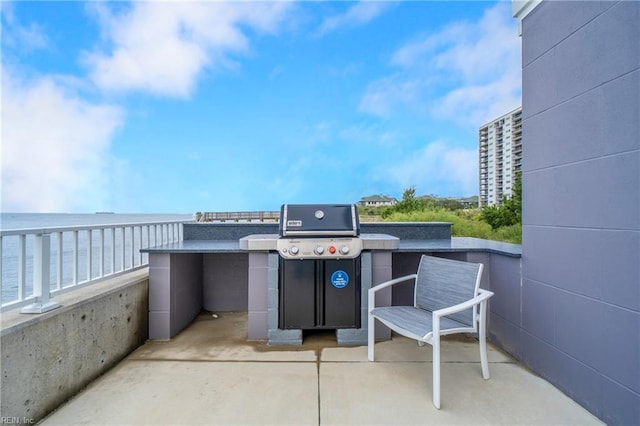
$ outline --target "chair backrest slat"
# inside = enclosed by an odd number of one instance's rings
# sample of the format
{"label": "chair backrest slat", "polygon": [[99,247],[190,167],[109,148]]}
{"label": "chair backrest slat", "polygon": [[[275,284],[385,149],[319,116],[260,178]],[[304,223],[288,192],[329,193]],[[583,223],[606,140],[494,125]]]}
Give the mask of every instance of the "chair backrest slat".
{"label": "chair backrest slat", "polygon": [[[415,306],[432,311],[458,304],[473,298],[478,294],[478,275],[480,264],[446,259],[423,255],[421,259],[415,283]],[[449,316],[449,318],[473,327],[473,308],[469,309]]]}

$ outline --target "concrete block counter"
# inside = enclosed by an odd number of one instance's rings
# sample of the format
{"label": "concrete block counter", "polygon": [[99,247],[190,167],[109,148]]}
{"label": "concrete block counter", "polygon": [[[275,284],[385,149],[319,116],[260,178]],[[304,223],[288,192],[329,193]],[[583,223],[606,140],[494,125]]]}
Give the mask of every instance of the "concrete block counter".
{"label": "concrete block counter", "polygon": [[[240,240],[240,247],[249,251],[249,270],[248,339],[257,340],[267,339],[270,345],[301,345],[303,341],[303,329],[279,329],[279,257],[276,246],[279,236],[275,234],[246,236]],[[384,234],[361,234],[363,249],[361,256],[360,287],[360,328],[336,328],[336,340],[339,345],[364,345],[367,341],[367,292],[374,282],[379,283],[392,278],[391,253],[399,247],[399,238]],[[391,304],[391,291],[381,296],[381,304]],[[380,338],[389,338],[388,330],[380,332]]]}
{"label": "concrete block counter", "polygon": [[[276,248],[278,225],[274,223],[184,223],[184,241],[144,249],[149,255],[149,339],[172,339],[202,311],[220,312],[229,311],[244,311],[248,313],[247,338],[251,340],[269,340],[270,344],[301,344],[301,334],[293,330],[281,330],[277,329],[278,254]],[[362,223],[360,236],[363,240],[362,267],[362,298],[370,286],[415,271],[421,254],[485,263],[485,271],[482,286],[497,293],[490,306],[489,337],[502,343],[507,350],[519,352],[518,344],[512,332],[519,326],[520,319],[514,310],[520,297],[520,246],[472,238],[452,238],[450,223]],[[381,303],[396,304],[411,303],[412,289],[409,283],[382,296]],[[366,329],[347,329],[337,332],[338,344],[366,344]],[[361,314],[366,316],[366,301],[361,301]],[[389,334],[381,333],[377,338],[386,339]]]}

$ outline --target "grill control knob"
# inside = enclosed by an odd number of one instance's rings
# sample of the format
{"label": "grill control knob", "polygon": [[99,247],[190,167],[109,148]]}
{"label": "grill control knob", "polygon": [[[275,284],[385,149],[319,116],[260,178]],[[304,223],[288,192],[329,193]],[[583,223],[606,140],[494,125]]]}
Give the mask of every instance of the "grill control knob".
{"label": "grill control knob", "polygon": [[340,252],[345,255],[348,254],[350,250],[348,246],[344,245],[340,248]]}
{"label": "grill control knob", "polygon": [[299,250],[297,246],[292,246],[289,250],[289,252],[293,255],[294,255],[298,254]]}
{"label": "grill control knob", "polygon": [[316,254],[320,255],[324,253],[324,247],[323,247],[319,245],[317,246],[316,246],[314,250]]}

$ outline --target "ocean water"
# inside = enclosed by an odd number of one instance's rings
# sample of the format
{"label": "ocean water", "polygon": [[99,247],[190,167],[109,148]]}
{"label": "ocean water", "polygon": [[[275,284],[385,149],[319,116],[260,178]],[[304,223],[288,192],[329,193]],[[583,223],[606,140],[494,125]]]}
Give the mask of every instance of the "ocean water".
{"label": "ocean water", "polygon": [[[71,214],[19,213],[0,213],[0,230],[5,231],[20,229],[37,229],[73,226],[90,226],[161,222],[177,220],[186,221],[194,221],[194,215],[188,214]],[[17,236],[2,236],[2,265],[1,300],[3,304],[15,300],[18,294],[19,258],[19,240]],[[122,258],[123,242],[125,254],[124,264],[125,268],[131,267],[131,250],[134,250],[134,267],[139,264],[140,241],[137,235],[131,248],[131,233],[127,230],[123,235],[116,231],[113,239],[110,232],[105,232],[105,245],[104,274],[112,273],[111,247],[115,245],[115,272],[122,270]],[[89,238],[88,232],[82,231],[78,233],[78,281],[81,282],[99,275],[100,256],[99,251],[99,237],[97,232],[93,232]],[[62,235],[62,267],[60,272],[62,288],[70,285],[73,280],[73,234],[65,231]],[[28,235],[25,246],[25,295],[32,295],[33,281],[33,249],[35,238]],[[51,234],[51,251],[50,274],[52,289],[56,288],[59,271],[57,269],[58,248],[57,234]],[[143,233],[142,246],[155,245],[155,237]],[[87,251],[88,243],[92,246],[91,267],[88,267]],[[146,263],[147,256],[143,255],[142,263]]]}

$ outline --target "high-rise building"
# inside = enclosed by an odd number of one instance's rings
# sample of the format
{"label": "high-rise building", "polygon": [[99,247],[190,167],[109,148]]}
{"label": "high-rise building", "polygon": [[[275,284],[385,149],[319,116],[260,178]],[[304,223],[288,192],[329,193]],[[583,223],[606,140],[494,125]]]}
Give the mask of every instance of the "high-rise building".
{"label": "high-rise building", "polygon": [[479,207],[500,204],[504,198],[512,196],[512,188],[515,182],[516,174],[521,170],[522,158],[522,108],[520,107],[480,127],[479,132]]}

